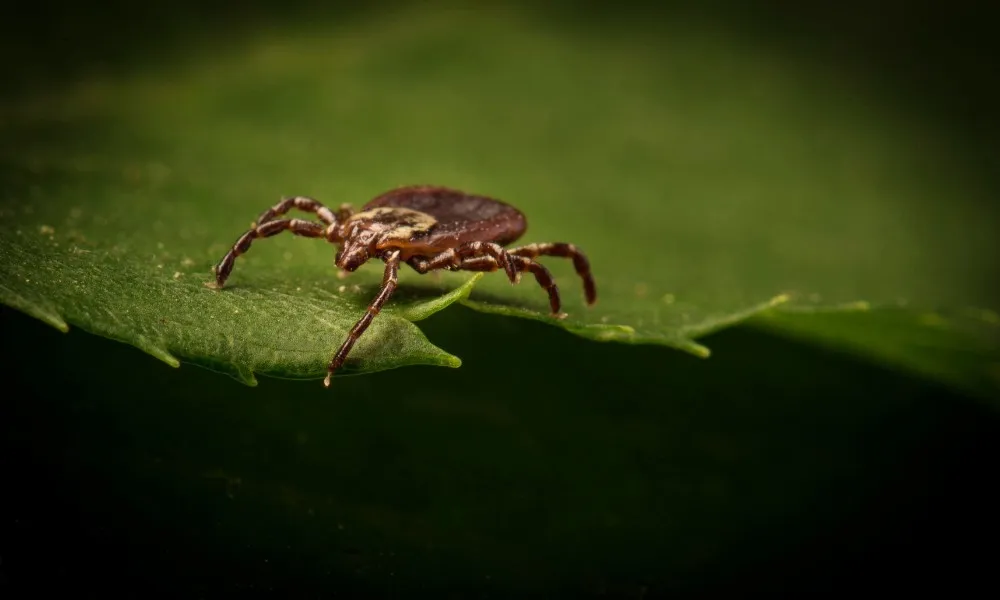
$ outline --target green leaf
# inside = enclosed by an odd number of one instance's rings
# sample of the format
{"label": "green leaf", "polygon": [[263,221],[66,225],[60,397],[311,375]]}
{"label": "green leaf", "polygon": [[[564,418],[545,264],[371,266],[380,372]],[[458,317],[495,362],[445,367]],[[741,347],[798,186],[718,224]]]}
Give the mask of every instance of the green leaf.
{"label": "green leaf", "polygon": [[[48,96],[37,94],[2,106],[4,301],[60,327],[63,321],[137,345],[171,363],[171,356],[241,373],[314,377],[374,292],[381,269],[371,264],[343,283],[333,277],[332,248],[318,241],[279,237],[260,242],[236,264],[231,288],[219,294],[202,288],[210,267],[258,213],[283,195],[308,194],[332,206],[364,201],[397,184],[436,183],[503,198],[525,211],[531,224],[524,240],[574,242],[589,255],[598,284],[598,305],[584,307],[579,282],[564,259],[542,259],[557,276],[568,318],[548,317],[546,296],[528,276],[515,288],[495,274],[437,304],[406,305],[407,289],[423,300],[468,279],[448,274],[438,281],[404,272],[400,297],[359,345],[352,368],[367,371],[418,363],[457,365],[457,360],[430,345],[409,322],[457,299],[476,310],[540,319],[591,339],[668,345],[708,357],[702,336],[768,312],[871,307],[857,326],[830,333],[830,320],[808,315],[768,320],[766,326],[854,349],[937,378],[941,371],[910,350],[907,329],[887,312],[996,311],[1000,306],[991,278],[1000,268],[1000,251],[987,180],[966,163],[946,130],[895,109],[868,81],[780,55],[743,39],[686,24],[626,33],[557,26],[513,9],[504,13],[403,12],[341,27],[323,23],[263,32],[224,51],[191,43],[191,59],[141,74],[92,78]],[[959,387],[997,389],[996,329],[986,319],[971,334],[985,343],[965,344],[968,327],[949,329],[935,338],[944,348],[976,348],[975,375],[961,369],[942,379]]]}
{"label": "green leaf", "polygon": [[[66,332],[69,328],[66,321],[98,334],[129,343],[176,368],[181,359],[229,374],[248,385],[256,385],[255,372],[286,378],[323,377],[326,362],[357,319],[373,290],[341,288],[341,293],[330,293],[318,284],[295,295],[280,291],[292,284],[271,282],[270,286],[234,286],[219,292],[203,284],[212,280],[204,269],[188,269],[188,260],[174,266],[168,258],[152,267],[124,252],[90,250],[72,241],[60,243],[53,230],[15,231],[13,235],[0,237],[0,299]],[[416,364],[458,367],[461,360],[432,345],[411,321],[425,317],[468,294],[475,280],[471,279],[451,293],[425,300],[411,292],[376,321],[367,335],[361,338],[345,372],[369,372]],[[183,269],[166,276],[167,266]]]}
{"label": "green leaf", "polygon": [[925,312],[896,309],[882,309],[873,313],[863,304],[853,311],[846,307],[836,310],[771,311],[758,316],[751,322],[757,326],[796,339],[811,341],[853,352],[901,369],[913,372],[967,391],[981,397],[995,398],[1000,376],[999,318],[991,311]]}

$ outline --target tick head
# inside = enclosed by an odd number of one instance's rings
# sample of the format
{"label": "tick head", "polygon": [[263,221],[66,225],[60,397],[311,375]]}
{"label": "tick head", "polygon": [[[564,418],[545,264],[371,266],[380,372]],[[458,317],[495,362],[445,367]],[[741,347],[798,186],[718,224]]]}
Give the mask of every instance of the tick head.
{"label": "tick head", "polygon": [[369,249],[366,244],[352,243],[354,244],[345,244],[336,255],[335,263],[337,267],[350,272],[354,271],[367,261],[370,257]]}

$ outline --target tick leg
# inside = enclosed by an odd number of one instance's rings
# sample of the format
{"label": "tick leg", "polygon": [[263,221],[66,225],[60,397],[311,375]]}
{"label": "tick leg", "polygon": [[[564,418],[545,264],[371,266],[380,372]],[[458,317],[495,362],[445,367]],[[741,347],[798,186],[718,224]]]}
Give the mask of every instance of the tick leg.
{"label": "tick leg", "polygon": [[415,271],[421,274],[427,274],[430,270],[430,259],[420,256],[413,256],[406,261]]}
{"label": "tick leg", "polygon": [[[560,315],[561,301],[558,289],[548,269],[543,265],[525,257],[513,256],[511,258],[518,272],[529,271],[534,275],[537,282],[548,293],[552,315]],[[499,266],[493,256],[483,256],[464,259],[457,267],[458,270],[492,272],[498,270]],[[427,273],[430,260],[420,257],[413,257],[408,262],[414,269],[421,273]]]}
{"label": "tick leg", "polygon": [[233,269],[235,258],[247,252],[253,240],[259,238],[269,237],[288,230],[297,235],[308,237],[324,237],[326,232],[323,226],[314,222],[297,219],[281,219],[269,221],[244,233],[216,266],[213,267],[217,286],[221,288],[225,283]]}
{"label": "tick leg", "polygon": [[309,197],[298,196],[282,198],[279,203],[263,212],[256,221],[254,225],[259,226],[290,211],[293,207],[303,211],[314,214],[324,223],[328,225],[344,221],[351,212],[348,205],[342,205],[339,210],[335,213],[318,201]]}
{"label": "tick leg", "polygon": [[462,259],[480,257],[484,255],[489,256],[495,259],[500,267],[504,270],[512,283],[516,283],[518,279],[516,266],[506,249],[496,243],[482,242],[475,241],[464,244],[457,249],[459,255]]}
{"label": "tick leg", "polygon": [[494,243],[476,241],[463,244],[455,248],[451,248],[429,258],[413,258],[407,262],[420,273],[441,269],[460,269],[464,261],[471,258],[488,257],[494,259],[499,266],[504,270],[512,283],[517,283],[517,269],[512,258],[502,246]]}
{"label": "tick leg", "polygon": [[576,272],[583,279],[586,302],[592,305],[596,300],[596,286],[590,268],[589,262],[584,253],[578,249],[575,245],[566,243],[540,243],[531,244],[509,250],[509,255],[525,257],[533,259],[539,256],[551,256],[571,258]]}
{"label": "tick leg", "polygon": [[331,378],[336,370],[342,366],[355,343],[364,332],[396,289],[400,262],[400,251],[394,251],[386,257],[386,265],[380,291],[370,304],[365,314],[354,326],[349,333],[347,338],[335,354],[328,366],[328,373],[324,380],[324,386],[329,387],[331,382]]}
{"label": "tick leg", "polygon": [[561,300],[558,289],[549,270],[543,265],[525,257],[513,256],[512,258],[515,262],[519,271],[529,270],[534,276],[537,282],[548,293],[552,314],[557,316],[560,315]]}

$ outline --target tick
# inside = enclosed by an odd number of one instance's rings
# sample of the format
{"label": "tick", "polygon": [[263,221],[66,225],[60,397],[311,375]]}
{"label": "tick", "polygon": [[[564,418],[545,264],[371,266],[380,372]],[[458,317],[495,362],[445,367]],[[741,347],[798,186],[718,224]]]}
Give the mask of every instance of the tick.
{"label": "tick", "polygon": [[[561,317],[559,291],[548,269],[534,260],[541,255],[571,258],[575,269],[583,281],[585,299],[588,305],[596,302],[596,288],[586,256],[571,243],[540,243],[505,248],[523,235],[527,226],[526,217],[517,209],[496,199],[438,186],[406,186],[383,193],[366,204],[356,214],[347,203],[334,211],[312,198],[302,196],[283,198],[278,204],[263,212],[250,229],[240,237],[213,270],[218,288],[222,288],[232,271],[236,257],[247,252],[255,239],[270,237],[286,230],[303,237],[322,238],[339,247],[334,264],[343,271],[352,272],[371,259],[384,260],[385,268],[380,290],[330,361],[324,385],[329,387],[332,376],[344,363],[353,346],[395,291],[400,263],[405,263],[421,274],[443,269],[491,272],[502,269],[512,284],[519,282],[521,272],[529,271],[548,295],[552,315]],[[293,208],[313,214],[323,223],[292,218],[278,218]]]}

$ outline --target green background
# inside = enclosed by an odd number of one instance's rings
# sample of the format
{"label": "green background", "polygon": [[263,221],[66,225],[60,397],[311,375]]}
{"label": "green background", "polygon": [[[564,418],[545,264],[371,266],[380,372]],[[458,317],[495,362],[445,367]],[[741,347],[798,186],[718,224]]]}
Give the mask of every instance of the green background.
{"label": "green background", "polygon": [[[186,595],[242,590],[399,595],[455,589],[487,598],[537,588],[572,594],[634,597],[713,591],[851,589],[866,577],[891,590],[971,585],[986,579],[989,557],[975,547],[997,531],[991,477],[998,452],[996,398],[995,330],[978,321],[927,335],[928,313],[770,314],[697,340],[713,351],[709,361],[659,346],[594,343],[540,322],[499,317],[453,305],[418,324],[432,343],[464,361],[460,369],[417,366],[337,380],[335,397],[317,383],[262,379],[256,389],[191,365],[174,370],[132,348],[75,330],[66,335],[4,307],[3,354],[9,389],[1,417],[6,464],[0,582],[18,591],[70,579],[88,590],[150,584]],[[636,269],[668,277],[674,290],[697,289],[690,314],[700,318],[769,299],[789,272],[832,304],[863,300],[885,305],[898,293],[928,311],[996,309],[995,266],[995,93],[984,76],[986,30],[968,7],[951,2],[948,12],[900,6],[814,13],[775,2],[746,14],[723,2],[650,11],[553,4],[498,20],[499,56],[547,74],[557,57],[577,67],[543,89],[578,91],[589,60],[618,79],[594,80],[586,98],[552,104],[580,111],[553,117],[555,124],[603,134],[658,135],[647,98],[669,98],[687,117],[730,116],[711,127],[696,119],[672,155],[675,172],[655,173],[656,145],[614,153],[612,165],[570,129],[519,148],[515,137],[483,138],[490,128],[441,129],[454,104],[435,108],[427,74],[468,73],[482,57],[454,51],[477,47],[477,28],[428,44],[419,29],[483,21],[463,13],[443,19],[376,5],[309,13],[304,6],[252,4],[239,17],[219,7],[122,5],[101,14],[42,6],[2,38],[6,81],[4,132],[4,201],[39,188],[42,216],[59,215],[67,204],[43,199],[117,188],[99,158],[118,166],[133,146],[124,123],[143,123],[145,153],[166,153],[196,196],[225,180],[228,206],[247,208],[226,227],[240,228],[272,199],[256,185],[286,186],[289,178],[362,195],[395,178],[438,177],[499,186],[527,199],[550,193],[530,211],[544,235],[623,240],[667,230],[670,256],[645,256],[643,243],[616,246],[621,273],[604,250],[594,261],[629,293]],[[396,122],[426,135],[426,153],[409,139],[398,155],[382,150],[390,137],[346,89],[342,101],[375,137],[355,148],[274,146],[281,133],[331,127],[280,110],[311,106],[308,99],[271,97],[277,82],[320,77],[308,52],[291,63],[281,47],[324,49],[323,31],[362,32],[360,80],[424,101]],[[871,206],[822,187],[825,169],[801,172],[786,167],[824,164],[822,154],[768,152],[739,172],[766,123],[786,111],[820,136],[864,149],[881,168],[858,187],[921,200]],[[750,260],[748,297],[726,297],[727,253],[711,251],[737,239],[751,259],[776,238],[800,250],[804,260],[765,268]],[[653,185],[669,189],[679,225],[631,215],[629,230],[601,231],[600,223],[619,224],[612,204],[594,204],[616,192],[645,193]],[[705,198],[772,193],[783,212],[756,216],[737,203],[721,205],[741,219],[692,233],[682,227]],[[108,244],[151,250],[155,240],[141,241],[145,214],[112,211],[128,193],[89,199],[110,220]],[[713,106],[696,93],[642,86],[642,73],[657,72],[660,60],[682,80],[744,93]],[[147,96],[169,87],[172,72],[225,81],[219,98]],[[590,122],[587,107],[618,106],[616,85],[649,93],[613,123]],[[601,181],[571,219],[559,183],[569,174]],[[271,52],[255,57],[273,80],[248,81],[233,58],[263,39]],[[99,141],[84,184],[58,161]],[[119,89],[129,90],[103,122],[74,118]],[[923,264],[919,277],[887,274],[864,260],[874,246],[889,265]],[[318,260],[289,266],[279,283],[323,277]],[[846,237],[809,238],[788,224],[845,227]],[[632,324],[646,313],[627,314],[620,290],[609,293],[612,314]],[[515,78],[491,81],[508,98],[524,101]],[[514,105],[488,118],[509,120],[513,132],[527,109]],[[281,266],[281,249],[304,248],[291,239],[255,263]],[[801,105],[773,102],[790,80]],[[237,265],[248,289],[269,279]],[[718,140],[733,138],[739,157],[718,155]],[[739,62],[740,44],[773,60]],[[184,128],[185,102],[201,111],[202,120]],[[165,108],[162,121],[148,120],[142,101]],[[94,95],[59,100],[77,81]],[[518,289],[517,301],[544,304],[544,296]],[[510,290],[484,279],[483,299]],[[176,131],[185,131],[188,149],[168,145]],[[194,236],[232,238],[238,231],[199,231]],[[204,163],[213,156],[241,155],[235,164]],[[811,191],[818,199],[800,206],[790,200]],[[577,288],[563,285],[568,302],[578,304]],[[535,170],[509,173],[535,157]],[[455,158],[482,143],[484,153]],[[838,280],[846,263],[856,277]],[[469,123],[477,107],[455,116]],[[211,71],[217,58],[232,71]]]}

